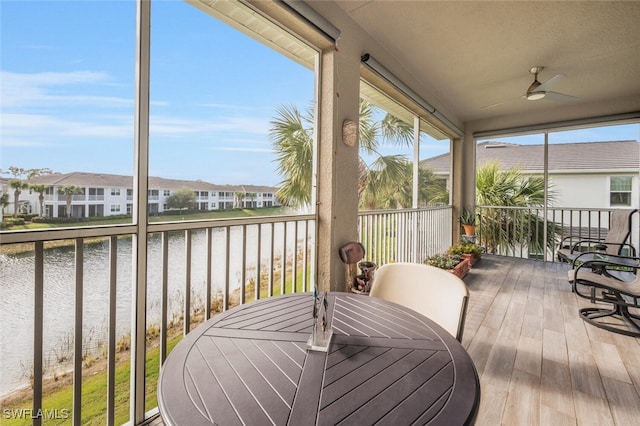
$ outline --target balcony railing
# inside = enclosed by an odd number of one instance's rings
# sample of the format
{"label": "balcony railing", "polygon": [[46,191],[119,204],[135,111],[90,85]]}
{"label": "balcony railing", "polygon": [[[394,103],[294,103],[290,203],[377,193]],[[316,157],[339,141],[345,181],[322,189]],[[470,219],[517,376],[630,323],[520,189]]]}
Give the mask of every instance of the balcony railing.
{"label": "balcony railing", "polygon": [[[556,261],[555,252],[562,237],[574,236],[578,239],[601,239],[606,237],[609,229],[610,212],[614,209],[596,209],[561,207],[547,208],[545,221],[545,209],[538,207],[503,207],[479,206],[477,209],[479,224],[476,231],[478,243],[489,253],[511,257],[544,259],[548,261]],[[640,232],[637,215],[634,216],[629,243],[637,249],[640,241]]]}
{"label": "balcony railing", "polygon": [[[84,194],[75,194],[71,196],[71,200],[74,201],[85,201],[86,199],[86,195]],[[57,201],[61,201],[66,202],[67,199],[67,195],[58,193],[56,199]]]}
{"label": "balcony railing", "polygon": [[366,259],[380,265],[392,262],[423,262],[425,258],[434,254],[444,252],[451,244],[452,209],[448,206],[423,209],[417,209],[374,211],[365,211],[359,213],[358,227],[360,240],[365,247]]}
{"label": "balcony railing", "polygon": [[[3,341],[3,371],[11,371],[11,366],[4,364],[5,359],[14,358],[16,372],[28,365],[31,371],[17,375],[32,377],[34,410],[52,408],[43,406],[43,379],[71,371],[73,375],[73,418],[82,418],[83,374],[87,357],[100,357],[104,351],[108,373],[107,389],[112,390],[116,387],[115,362],[121,355],[116,347],[125,338],[155,330],[152,334],[158,342],[160,361],[167,356],[172,331],[179,327],[185,335],[199,322],[232,306],[272,295],[311,290],[313,283],[315,235],[315,216],[308,215],[195,222],[153,223],[148,228],[147,315],[147,330],[132,330],[129,309],[134,288],[132,281],[132,237],[136,228],[130,225],[107,227],[47,230],[42,232],[10,232],[2,234],[2,245],[21,244],[32,247],[32,251],[19,255],[27,258],[25,262],[17,264],[14,272],[3,268],[0,280],[13,283],[32,296],[27,299],[24,292],[15,292],[15,299],[25,301],[24,312],[33,312],[33,354],[17,353],[28,359],[16,359],[8,353],[12,345]],[[108,424],[123,423],[128,419],[115,419],[115,396],[110,393],[105,410]],[[53,286],[65,295],[55,295],[56,312],[51,312],[52,300],[49,291]],[[65,246],[58,249],[47,248],[53,244]],[[62,333],[53,337],[53,329]],[[99,310],[107,304],[106,313]]]}
{"label": "balcony railing", "polygon": [[[147,242],[146,330],[132,330],[132,296],[136,292],[132,271],[134,225],[3,233],[2,245],[23,244],[29,247],[13,274],[6,268],[1,271],[0,280],[15,283],[21,290],[15,294],[16,301],[22,299],[25,306],[18,312],[33,312],[31,349],[14,348],[18,355],[28,359],[14,359],[16,371],[29,365],[34,406],[14,408],[41,409],[61,408],[43,406],[44,381],[68,372],[73,375],[72,398],[74,424],[83,422],[82,403],[88,360],[99,358],[106,366],[106,400],[104,411],[108,424],[123,423],[128,420],[116,416],[116,396],[118,359],[123,358],[122,347],[138,333],[146,333],[147,372],[150,367],[149,355],[153,353],[157,364],[161,365],[175,340],[192,330],[196,324],[235,305],[274,295],[311,290],[315,282],[315,215],[303,215],[148,224]],[[428,255],[445,250],[451,243],[451,207],[442,208],[365,212],[359,213],[359,233],[367,251],[367,259],[381,264],[393,261],[421,261]],[[12,347],[12,342],[3,342],[3,361]],[[144,409],[148,411],[155,409],[155,398]],[[147,383],[147,389],[155,389],[155,383]],[[11,371],[12,366],[3,365],[3,371]],[[24,315],[15,315],[17,320],[24,321]]]}
{"label": "balcony railing", "polygon": [[[149,224],[147,242],[146,330],[131,330],[131,299],[134,288],[132,276],[132,238],[137,230],[134,225],[2,233],[2,245],[27,244],[30,252],[15,257],[24,259],[12,276],[8,276],[10,268],[3,268],[0,277],[3,283],[15,282],[21,288],[15,294],[27,304],[19,312],[32,312],[33,347],[18,354],[27,356],[15,370],[28,366],[33,388],[33,409],[43,408],[43,381],[65,370],[73,373],[73,417],[82,418],[83,378],[88,357],[102,357],[106,367],[107,401],[104,410],[109,424],[128,420],[116,418],[116,366],[122,340],[139,333],[149,336],[147,354],[153,349],[160,366],[175,339],[193,329],[196,324],[235,305],[278,294],[311,290],[315,282],[315,216],[306,215]],[[358,216],[359,238],[366,248],[366,259],[381,264],[400,261],[421,262],[428,256],[445,251],[451,244],[452,209],[448,207],[360,212]],[[545,210],[538,208],[478,207],[477,242],[496,254],[517,257],[543,257]],[[546,210],[547,224],[547,260],[554,260],[553,248],[560,236],[577,235],[602,238],[608,230],[610,210],[555,208]],[[640,237],[636,216],[630,241],[637,246]],[[487,224],[492,220],[499,224],[491,240]],[[70,321],[61,336],[55,336],[65,318]],[[3,342],[3,363],[12,344]],[[60,340],[67,340],[68,354],[61,353]],[[54,359],[67,360],[56,366],[50,365]],[[102,331],[94,335],[97,320]],[[11,371],[13,367],[3,364],[3,371]],[[152,399],[146,409],[153,409],[155,403]],[[149,383],[147,389],[155,389],[155,383]],[[60,248],[49,248],[55,244],[66,245]],[[16,341],[25,340],[22,333]]]}

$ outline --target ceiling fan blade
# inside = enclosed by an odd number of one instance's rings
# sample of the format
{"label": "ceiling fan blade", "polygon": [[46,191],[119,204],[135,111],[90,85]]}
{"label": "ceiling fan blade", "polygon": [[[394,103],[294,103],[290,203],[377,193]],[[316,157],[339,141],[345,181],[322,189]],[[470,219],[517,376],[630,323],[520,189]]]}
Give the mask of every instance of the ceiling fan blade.
{"label": "ceiling fan blade", "polygon": [[562,74],[558,74],[556,75],[545,82],[539,85],[534,91],[537,92],[542,92],[546,91],[547,92],[554,86],[561,81],[566,79],[567,77],[566,75]]}
{"label": "ceiling fan blade", "polygon": [[521,96],[519,97],[510,99],[496,103],[484,106],[480,108],[482,110],[492,108],[506,104],[523,98],[523,96]]}
{"label": "ceiling fan blade", "polygon": [[580,99],[577,97],[573,96],[555,92],[547,91],[544,98],[545,99],[557,101],[574,101]]}

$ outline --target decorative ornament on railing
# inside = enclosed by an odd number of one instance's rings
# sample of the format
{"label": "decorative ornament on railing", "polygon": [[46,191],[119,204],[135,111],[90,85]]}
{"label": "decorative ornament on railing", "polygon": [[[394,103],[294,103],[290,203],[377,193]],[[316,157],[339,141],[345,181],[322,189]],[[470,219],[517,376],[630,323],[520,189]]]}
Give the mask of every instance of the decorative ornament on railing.
{"label": "decorative ornament on railing", "polygon": [[333,332],[332,328],[328,324],[327,319],[327,315],[329,304],[327,297],[327,292],[324,292],[322,299],[316,289],[313,290],[313,313],[312,311],[313,324],[312,333],[307,342],[307,348],[310,350],[328,352]]}
{"label": "decorative ornament on railing", "polygon": [[373,278],[377,266],[374,262],[366,261],[361,261],[358,265],[362,273],[356,276],[356,282],[357,286],[352,288],[352,292],[360,294],[369,294]]}

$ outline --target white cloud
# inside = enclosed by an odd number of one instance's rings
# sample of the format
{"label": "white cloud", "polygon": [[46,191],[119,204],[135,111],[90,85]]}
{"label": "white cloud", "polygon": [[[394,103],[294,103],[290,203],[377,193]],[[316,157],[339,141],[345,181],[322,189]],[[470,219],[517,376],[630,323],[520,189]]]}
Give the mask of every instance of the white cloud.
{"label": "white cloud", "polygon": [[[87,87],[97,91],[97,86],[114,85],[113,79],[106,73],[87,71],[76,71],[65,73],[48,72],[28,74],[16,73],[1,71],[0,78],[4,83],[0,86],[0,106],[4,109],[13,107],[30,108],[28,107],[40,108],[44,106],[62,106],[67,107],[75,105],[91,105],[97,107],[124,107],[133,105],[133,99],[112,96],[90,95],[83,95],[75,94],[81,86],[85,91]],[[53,93],[62,86],[69,94],[62,95]]]}
{"label": "white cloud", "polygon": [[11,138],[7,138],[3,136],[1,142],[1,147],[8,147],[31,148],[48,146],[43,142],[39,141],[35,141],[27,139]]}
{"label": "white cloud", "polygon": [[267,135],[269,131],[269,123],[264,120],[257,119],[252,117],[218,117],[214,120],[194,119],[188,119],[173,117],[167,117],[151,116],[150,131],[153,136],[170,136],[174,137],[184,135],[202,134],[209,138],[215,138],[221,133],[236,133],[262,135]]}
{"label": "white cloud", "polygon": [[214,147],[209,150],[216,151],[222,151],[235,152],[233,151],[242,152],[252,152],[269,153],[273,153],[273,149],[263,148],[240,147]]}
{"label": "white cloud", "polygon": [[54,141],[67,137],[90,137],[95,138],[120,137],[132,139],[133,135],[133,127],[130,116],[124,116],[99,117],[100,120],[110,119],[110,123],[100,123],[97,116],[84,121],[63,119],[47,115],[29,114],[3,114],[1,123],[2,145],[6,144],[7,137],[12,139],[15,146],[30,146],[29,143],[49,144]]}

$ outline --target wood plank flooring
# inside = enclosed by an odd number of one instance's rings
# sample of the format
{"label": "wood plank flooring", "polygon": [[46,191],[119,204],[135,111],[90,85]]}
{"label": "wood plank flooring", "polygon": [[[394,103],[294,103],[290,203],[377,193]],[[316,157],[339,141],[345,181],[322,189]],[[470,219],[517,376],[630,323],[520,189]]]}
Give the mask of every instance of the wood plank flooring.
{"label": "wood plank flooring", "polygon": [[485,255],[465,279],[471,294],[463,342],[475,363],[480,377],[482,397],[476,425],[619,425],[640,424],[640,339],[616,334],[595,327],[579,319],[578,309],[591,303],[573,294],[567,280],[567,265],[563,264],[539,262]]}
{"label": "wood plank flooring", "polygon": [[[578,318],[578,308],[589,306],[589,302],[573,294],[567,280],[567,265],[484,255],[465,279],[471,294],[462,342],[474,361],[480,378],[482,397],[475,425],[552,425],[625,425],[640,424],[640,339],[612,333],[592,326]],[[151,424],[157,426],[163,425],[157,417]]]}

